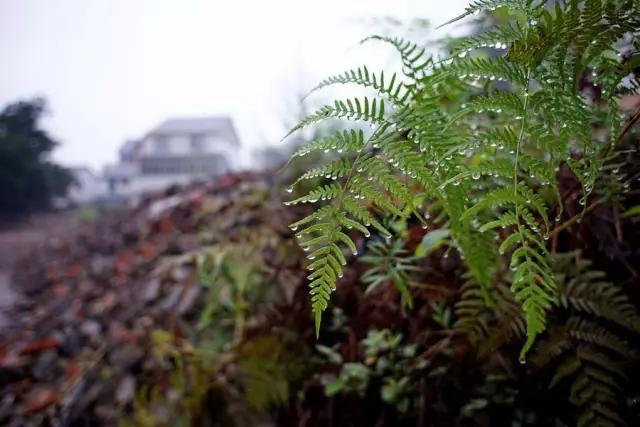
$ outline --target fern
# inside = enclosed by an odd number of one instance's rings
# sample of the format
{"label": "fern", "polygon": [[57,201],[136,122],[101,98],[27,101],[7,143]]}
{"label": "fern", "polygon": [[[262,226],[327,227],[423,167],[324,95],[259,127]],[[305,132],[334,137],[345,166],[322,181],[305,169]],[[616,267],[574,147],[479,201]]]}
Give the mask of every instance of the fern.
{"label": "fern", "polygon": [[[555,171],[566,163],[581,183],[585,208],[593,191],[599,191],[601,181],[609,179],[608,166],[616,156],[614,146],[625,119],[616,106],[616,98],[636,85],[637,45],[631,42],[631,53],[620,57],[617,50],[622,38],[637,40],[639,24],[638,3],[630,0],[534,2],[523,0],[476,0],[451,23],[473,14],[490,13],[500,7],[507,15],[505,22],[485,32],[453,42],[451,52],[442,58],[431,57],[422,46],[400,38],[373,36],[365,40],[390,44],[398,51],[403,68],[402,75],[373,71],[364,66],[325,79],[314,90],[337,84],[352,84],[377,92],[380,98],[365,97],[333,101],[301,121],[288,135],[322,120],[339,119],[353,127],[311,143],[294,154],[294,158],[319,150],[333,152],[336,160],[306,172],[298,179],[332,179],[289,203],[315,203],[324,199],[328,203],[292,227],[308,227],[299,235],[302,247],[311,252],[310,290],[318,334],[322,311],[326,308],[347,259],[343,251],[357,252],[355,230],[366,238],[374,231],[391,235],[376,218],[380,213],[423,220],[421,203],[440,205],[454,245],[458,248],[478,289],[472,292],[487,302],[509,287],[513,299],[509,304],[511,335],[525,335],[521,356],[523,360],[547,325],[547,313],[559,304],[587,304],[595,316],[609,309],[587,301],[591,294],[569,300],[557,299],[564,289],[553,272],[546,240],[553,224],[547,212],[562,210]],[[580,91],[579,81],[588,76],[602,88],[600,100]],[[602,124],[606,116],[607,138],[594,137],[592,129]],[[613,200],[621,196],[623,189],[598,195]],[[515,315],[512,304],[519,304],[522,318]],[[487,48],[497,49],[495,56],[484,55]],[[360,122],[368,122],[372,130],[360,127]]]}
{"label": "fern", "polygon": [[361,279],[367,286],[365,293],[371,293],[381,285],[387,282],[392,282],[400,294],[403,306],[409,308],[413,307],[413,299],[409,291],[410,277],[410,273],[420,269],[411,263],[416,259],[407,255],[408,251],[403,248],[403,243],[400,239],[388,244],[380,240],[374,240],[369,243],[367,247],[368,254],[360,259],[373,266],[363,275]]}
{"label": "fern", "polygon": [[348,70],[342,74],[330,77],[319,83],[310,93],[314,92],[328,86],[338,84],[347,84],[351,83],[376,90],[381,95],[383,95],[393,102],[398,105],[402,105],[411,93],[410,88],[399,81],[395,73],[385,82],[385,76],[383,71],[378,74],[374,73],[370,73],[366,65],[356,69]]}
{"label": "fern", "polygon": [[[623,366],[636,355],[626,336],[637,338],[640,315],[621,288],[607,281],[601,271],[593,270],[589,261],[581,258],[578,251],[557,255],[551,259],[551,267],[556,278],[559,296],[552,308],[552,315],[560,319],[541,340],[532,360],[537,367],[551,366],[553,373],[548,386],[554,388],[563,383],[569,384],[569,401],[579,409],[575,424],[582,426],[601,425],[624,425],[618,414],[626,377]],[[467,335],[481,357],[486,357],[512,341],[526,335],[524,318],[517,308],[516,301],[503,284],[498,284],[490,294],[490,304],[486,303],[479,286],[470,279],[461,290],[461,297],[456,306],[457,321],[454,327]]]}

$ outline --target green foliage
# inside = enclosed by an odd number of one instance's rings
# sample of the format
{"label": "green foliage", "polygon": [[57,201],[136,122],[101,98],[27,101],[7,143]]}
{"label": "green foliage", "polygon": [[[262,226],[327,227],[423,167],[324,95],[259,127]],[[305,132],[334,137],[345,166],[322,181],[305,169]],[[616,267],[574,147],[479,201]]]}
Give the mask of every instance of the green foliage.
{"label": "green foliage", "polygon": [[0,215],[13,216],[49,208],[53,197],[64,195],[68,187],[73,181],[67,170],[49,161],[47,157],[57,144],[46,132],[39,128],[39,122],[46,110],[46,102],[40,98],[28,101],[16,102],[5,107],[0,113]]}
{"label": "green foliage", "polygon": [[330,363],[340,365],[340,370],[337,376],[325,385],[325,395],[330,396],[338,394],[354,394],[362,396],[371,388],[373,383],[380,384],[379,389],[380,399],[393,407],[401,414],[406,413],[411,407],[415,407],[415,380],[412,374],[424,370],[427,366],[427,362],[416,359],[416,346],[411,344],[407,345],[402,344],[403,336],[385,329],[383,330],[370,330],[367,335],[362,341],[363,352],[359,361],[344,363],[341,355],[333,349],[325,346],[318,345],[317,349]]}
{"label": "green foliage", "polygon": [[403,248],[404,242],[399,239],[389,243],[381,240],[372,240],[367,246],[367,255],[360,257],[362,261],[372,265],[372,266],[361,278],[362,282],[367,285],[366,293],[370,293],[383,284],[387,282],[392,282],[401,295],[401,300],[404,307],[410,308],[413,306],[413,302],[409,287],[411,281],[410,272],[420,270],[412,263],[415,259],[407,255],[408,251]]}
{"label": "green foliage", "polygon": [[232,342],[241,338],[249,308],[254,303],[264,295],[264,284],[260,274],[258,251],[250,245],[233,244],[225,246],[221,245],[201,254],[197,262],[197,271],[200,282],[208,288],[208,296],[205,307],[201,313],[197,327],[201,331],[208,332],[213,335],[214,346],[215,350],[221,350]]}
{"label": "green foliage", "polygon": [[156,330],[151,334],[152,344],[151,350],[157,363],[165,368],[164,380],[165,385],[161,387],[154,387],[142,386],[136,391],[133,402],[131,415],[120,419],[119,425],[123,427],[141,427],[191,425],[197,420],[204,408],[204,403],[208,394],[215,385],[212,375],[212,361],[210,355],[194,347],[188,342],[175,338],[168,331]]}
{"label": "green foliage", "polygon": [[[388,78],[363,66],[325,80],[316,89],[337,83],[350,83],[377,92],[382,98],[365,97],[328,104],[296,125],[289,134],[326,119],[339,119],[353,128],[313,143],[296,154],[320,149],[332,151],[337,160],[306,173],[301,179],[329,176],[331,184],[321,182],[317,188],[289,203],[330,202],[295,224],[303,248],[310,252],[310,290],[317,331],[347,259],[344,248],[357,255],[357,239],[349,230],[357,231],[366,238],[375,230],[387,237],[390,233],[375,219],[380,215],[413,216],[422,222],[422,202],[439,204],[445,216],[452,244],[459,250],[478,288],[467,290],[487,302],[490,294],[511,301],[505,309],[511,316],[505,337],[525,335],[522,360],[547,326],[547,313],[558,304],[559,286],[550,264],[546,240],[552,227],[547,212],[560,209],[556,172],[564,163],[572,169],[583,189],[582,204],[586,206],[592,194],[614,200],[617,192],[599,184],[606,179],[611,149],[618,139],[623,118],[616,105],[618,95],[637,89],[637,78],[628,64],[638,51],[632,41],[632,55],[618,55],[619,44],[628,39],[637,40],[640,17],[639,2],[627,0],[573,0],[550,3],[521,0],[477,0],[450,23],[472,14],[501,10],[506,20],[483,34],[471,36],[453,43],[450,56],[435,59],[414,43],[400,39],[375,36],[368,39],[389,43],[400,53],[404,75]],[[585,77],[601,90],[597,97],[579,90]],[[603,126],[603,112],[606,116],[604,138],[594,136],[591,129]],[[498,48],[497,55],[486,55],[486,47]],[[506,271],[507,285],[496,279]],[[372,130],[361,129],[361,122],[367,122]]]}
{"label": "green foliage", "polygon": [[239,351],[239,366],[244,375],[245,393],[247,401],[254,408],[261,409],[286,403],[289,398],[289,383],[299,375],[300,370],[285,347],[282,341],[272,336],[263,336],[253,341],[245,343]]}
{"label": "green foliage", "polygon": [[[622,396],[623,384],[626,378],[623,367],[634,355],[634,350],[627,339],[637,340],[640,332],[640,320],[639,313],[624,292],[617,286],[606,281],[602,272],[591,269],[591,263],[581,258],[578,251],[555,256],[551,263],[558,287],[558,297],[551,311],[551,315],[558,319],[541,340],[532,360],[537,367],[552,367],[554,372],[549,386],[553,388],[563,383],[569,383],[569,400],[579,411],[576,422],[579,426],[602,425],[625,425],[618,415]],[[480,356],[485,357],[511,341],[524,335],[525,329],[523,316],[517,309],[516,301],[503,285],[497,286],[491,294],[491,304],[487,307],[477,285],[470,282],[464,287],[461,299],[456,306],[457,322],[455,327],[465,332],[478,349]]]}
{"label": "green foliage", "polygon": [[428,232],[424,236],[421,242],[416,249],[415,254],[418,257],[422,257],[427,255],[440,246],[445,243],[450,234],[449,230],[445,229],[437,229]]}
{"label": "green foliage", "polygon": [[92,223],[97,221],[100,217],[100,213],[95,207],[83,207],[78,210],[76,214],[79,221],[88,223]]}

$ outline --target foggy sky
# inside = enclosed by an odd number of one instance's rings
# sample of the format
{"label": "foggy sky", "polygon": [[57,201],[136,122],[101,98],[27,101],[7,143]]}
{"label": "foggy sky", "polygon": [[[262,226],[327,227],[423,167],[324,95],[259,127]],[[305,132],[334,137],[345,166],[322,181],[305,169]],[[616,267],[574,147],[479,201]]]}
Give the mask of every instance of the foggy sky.
{"label": "foggy sky", "polygon": [[[467,0],[325,0],[321,1],[293,0],[250,1],[243,0],[0,0],[0,108],[14,100],[39,95],[47,98],[51,112],[44,126],[61,144],[53,158],[68,166],[87,165],[99,170],[105,164],[116,160],[118,147],[127,139],[139,137],[167,117],[229,114],[234,119],[244,146],[254,147],[279,141],[286,128],[285,120],[295,113],[295,95],[306,91],[321,78],[364,63],[373,64],[373,69],[387,66],[394,56],[386,46],[358,46],[359,40],[382,27],[371,23],[374,19],[389,16],[408,23],[413,18],[426,18],[436,25],[462,12]],[[392,31],[402,36],[416,35],[398,28]],[[440,38],[448,29],[431,33]]]}

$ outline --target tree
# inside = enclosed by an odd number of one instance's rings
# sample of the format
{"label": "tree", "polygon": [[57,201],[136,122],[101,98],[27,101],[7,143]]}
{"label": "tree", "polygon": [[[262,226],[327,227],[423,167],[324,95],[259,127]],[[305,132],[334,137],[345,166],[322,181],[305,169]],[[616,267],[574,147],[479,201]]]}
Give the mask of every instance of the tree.
{"label": "tree", "polygon": [[50,161],[47,156],[59,144],[39,127],[39,122],[46,109],[46,100],[39,98],[17,102],[7,105],[0,114],[0,216],[11,218],[27,213],[50,208],[53,196],[63,195],[72,181],[72,177],[66,169]]}

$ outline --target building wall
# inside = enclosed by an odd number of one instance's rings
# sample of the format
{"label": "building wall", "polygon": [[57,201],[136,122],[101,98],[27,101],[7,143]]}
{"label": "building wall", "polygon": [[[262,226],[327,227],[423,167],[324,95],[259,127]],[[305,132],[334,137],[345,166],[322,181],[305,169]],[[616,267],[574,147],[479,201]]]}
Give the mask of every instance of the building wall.
{"label": "building wall", "polygon": [[230,142],[210,134],[187,134],[159,135],[153,134],[144,139],[139,152],[141,156],[187,155],[196,154],[209,154],[219,152],[219,147],[231,145]]}
{"label": "building wall", "polygon": [[141,173],[145,175],[152,174],[182,174],[186,173],[195,176],[209,177],[222,175],[230,171],[225,156],[218,154],[202,154],[204,155],[172,156],[156,156],[142,157],[139,161]]}
{"label": "building wall", "polygon": [[[218,175],[225,173],[234,168],[237,157],[237,149],[233,143],[213,134],[176,134],[164,135],[152,134],[143,139],[138,156],[142,165],[142,173],[188,173]],[[153,169],[156,165],[168,164],[169,159],[176,159],[176,165],[173,170],[167,170],[167,172],[149,172],[149,169]],[[205,162],[209,162],[216,166],[206,167]],[[184,165],[184,169],[181,168],[178,164]],[[215,167],[222,168],[219,172]],[[144,168],[145,163],[149,166]],[[205,158],[209,160],[201,160]]]}

